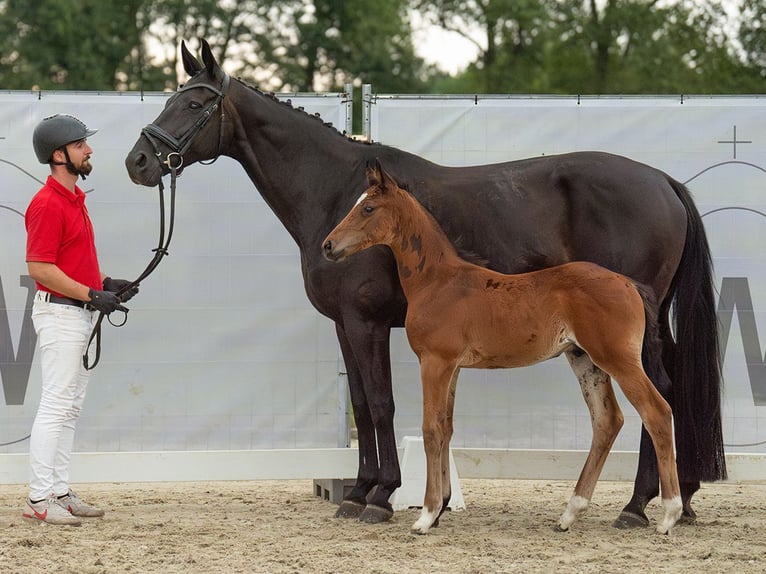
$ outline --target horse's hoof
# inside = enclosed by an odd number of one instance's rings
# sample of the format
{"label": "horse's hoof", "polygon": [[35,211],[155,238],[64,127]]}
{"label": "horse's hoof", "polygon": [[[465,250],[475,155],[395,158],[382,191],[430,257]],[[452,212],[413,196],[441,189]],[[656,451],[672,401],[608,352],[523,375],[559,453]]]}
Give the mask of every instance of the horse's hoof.
{"label": "horse's hoof", "polygon": [[568,527],[566,528],[562,527],[560,524],[556,524],[553,529],[555,533],[556,532],[562,533],[567,532],[568,532],[569,528]]}
{"label": "horse's hoof", "polygon": [[697,516],[695,512],[691,510],[684,509],[681,516],[676,524],[691,525],[695,525],[697,521]]}
{"label": "horse's hoof", "polygon": [[394,513],[393,510],[388,509],[378,506],[369,503],[364,509],[359,516],[359,521],[371,524],[376,524],[386,522],[392,518]]}
{"label": "horse's hoof", "polygon": [[365,510],[366,506],[357,502],[348,500],[343,500],[340,505],[334,516],[336,518],[359,518]]}
{"label": "horse's hoof", "polygon": [[613,522],[613,527],[619,529],[624,529],[643,528],[649,526],[649,521],[647,517],[630,512],[622,511],[618,518]]}

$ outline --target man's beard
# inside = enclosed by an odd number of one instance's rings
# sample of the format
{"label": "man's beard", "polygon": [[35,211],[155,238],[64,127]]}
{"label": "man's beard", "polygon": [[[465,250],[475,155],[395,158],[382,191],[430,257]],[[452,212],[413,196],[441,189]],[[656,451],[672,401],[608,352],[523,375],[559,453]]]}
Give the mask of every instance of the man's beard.
{"label": "man's beard", "polygon": [[73,175],[78,176],[82,176],[84,180],[86,176],[90,174],[93,168],[88,159],[83,159],[80,164],[79,167],[75,167],[71,162],[67,162],[66,167],[69,172]]}
{"label": "man's beard", "polygon": [[86,176],[90,174],[93,168],[92,164],[90,162],[88,157],[87,159],[85,159],[81,162],[79,170],[80,174]]}

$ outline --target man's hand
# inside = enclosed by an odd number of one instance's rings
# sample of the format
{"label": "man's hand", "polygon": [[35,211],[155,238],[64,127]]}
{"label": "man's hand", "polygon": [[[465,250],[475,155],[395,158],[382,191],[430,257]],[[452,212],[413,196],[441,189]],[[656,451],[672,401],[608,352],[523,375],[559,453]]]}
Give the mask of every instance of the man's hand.
{"label": "man's hand", "polygon": [[126,312],[129,310],[121,305],[121,299],[112,292],[108,291],[99,291],[91,288],[89,291],[90,300],[86,303],[95,309],[107,315],[116,310]]}
{"label": "man's hand", "polygon": [[[131,283],[130,281],[122,279],[114,279],[110,277],[106,277],[103,281],[103,290],[113,293],[116,293]],[[120,301],[124,303],[128,301],[139,292],[137,284],[119,295]]]}

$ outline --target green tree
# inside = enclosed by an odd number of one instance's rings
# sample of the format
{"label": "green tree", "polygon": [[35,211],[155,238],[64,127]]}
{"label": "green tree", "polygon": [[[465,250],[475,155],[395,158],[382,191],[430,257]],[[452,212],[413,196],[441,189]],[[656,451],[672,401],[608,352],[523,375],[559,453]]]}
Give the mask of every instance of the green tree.
{"label": "green tree", "polygon": [[425,87],[430,71],[414,53],[411,32],[406,14],[407,0],[378,1],[374,0],[233,0],[226,2],[215,0],[149,0],[146,9],[148,19],[153,23],[146,31],[152,45],[163,47],[163,52],[155,63],[166,62],[169,84],[177,68],[178,46],[183,38],[195,46],[198,38],[205,38],[228,72],[265,89],[288,91],[311,91],[332,89],[350,81],[374,83],[382,89],[394,91],[419,91]]}
{"label": "green tree", "polygon": [[[543,48],[550,33],[550,21],[549,0],[413,0],[413,7],[421,12],[427,21],[440,26],[446,30],[460,34],[476,45],[479,50],[479,57],[452,86],[460,91],[502,92],[511,91],[529,91],[544,67],[542,60]],[[449,90],[451,82],[443,81],[438,85]]]}
{"label": "green tree", "polygon": [[608,0],[602,4],[590,2],[561,2],[558,13],[559,35],[574,29],[566,43],[573,60],[560,52],[554,67],[559,70],[556,90],[583,93],[702,93],[720,92],[726,84],[715,79],[729,76],[738,65],[723,26],[723,17],[718,3],[704,0],[670,3],[653,0]]}
{"label": "green tree", "polygon": [[[727,17],[716,0],[678,0],[674,2],[650,0],[414,0],[412,5],[425,12],[430,21],[471,38],[480,48],[480,56],[460,77],[440,83],[440,91],[468,91],[546,93],[735,93],[742,90],[751,76],[750,69],[738,56],[728,32]],[[749,28],[754,54],[764,52],[758,46],[759,29],[754,25]],[[747,4],[763,13],[762,0],[742,0]]]}
{"label": "green tree", "polygon": [[140,45],[140,31],[137,27],[137,15],[143,0],[81,0],[77,2],[63,2],[59,0],[6,0],[0,4],[0,86],[6,89],[35,89],[108,90],[123,88],[137,80],[132,76],[139,67],[135,61],[139,53],[136,48]]}
{"label": "green tree", "polygon": [[741,44],[744,54],[744,59],[750,73],[745,81],[754,93],[763,92],[766,78],[766,4],[761,0],[743,0],[741,6],[742,15],[738,38]]}

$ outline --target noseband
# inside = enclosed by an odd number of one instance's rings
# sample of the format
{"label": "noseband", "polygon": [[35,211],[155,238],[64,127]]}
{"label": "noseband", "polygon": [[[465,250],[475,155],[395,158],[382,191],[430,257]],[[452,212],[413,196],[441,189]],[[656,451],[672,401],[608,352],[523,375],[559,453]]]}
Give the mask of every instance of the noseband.
{"label": "noseband", "polygon": [[[150,123],[142,129],[142,133],[153,146],[157,159],[170,170],[174,169],[179,170],[184,164],[184,154],[188,151],[197,135],[205,126],[220,106],[221,108],[221,123],[219,133],[219,142],[218,151],[213,162],[220,156],[223,134],[224,111],[221,105],[223,100],[227,93],[231,77],[225,73],[220,89],[209,84],[203,83],[184,86],[178,89],[171,100],[184,91],[200,88],[208,89],[218,96],[204,111],[196,122],[191,126],[178,138],[154,123]],[[171,149],[166,156],[162,161],[162,153],[158,147],[157,139]]]}

